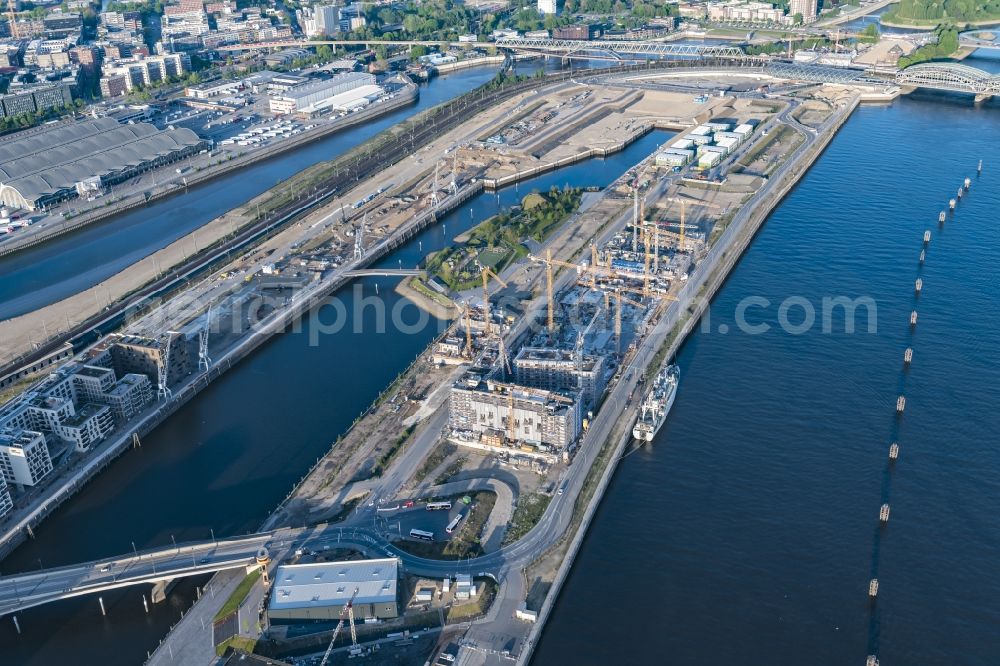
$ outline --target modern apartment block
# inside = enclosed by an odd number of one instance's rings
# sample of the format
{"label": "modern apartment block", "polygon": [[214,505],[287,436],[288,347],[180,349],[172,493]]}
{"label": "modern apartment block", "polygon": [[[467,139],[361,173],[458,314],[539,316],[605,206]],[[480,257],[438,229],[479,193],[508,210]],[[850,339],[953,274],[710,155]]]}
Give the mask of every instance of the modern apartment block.
{"label": "modern apartment block", "polygon": [[1,519],[13,510],[13,502],[6,483],[3,479],[0,479],[0,519]]}
{"label": "modern apartment block", "polygon": [[44,435],[40,432],[17,429],[0,430],[0,471],[7,482],[24,486],[34,486],[52,471],[53,467]]}
{"label": "modern apartment block", "polygon": [[32,392],[0,414],[0,428],[31,431],[54,435],[73,444],[78,451],[84,452],[107,437],[116,427],[134,418],[153,398],[152,385],[147,376],[135,373],[127,374],[119,380],[111,368],[88,365],[68,367],[47,384]]}

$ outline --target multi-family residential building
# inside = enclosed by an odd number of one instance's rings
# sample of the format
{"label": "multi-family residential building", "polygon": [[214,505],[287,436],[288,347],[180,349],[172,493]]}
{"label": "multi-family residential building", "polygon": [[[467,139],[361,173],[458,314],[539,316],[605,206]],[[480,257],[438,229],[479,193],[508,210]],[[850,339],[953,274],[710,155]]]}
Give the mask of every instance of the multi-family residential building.
{"label": "multi-family residential building", "polygon": [[600,356],[578,354],[572,350],[534,347],[523,347],[514,360],[513,367],[515,380],[518,384],[553,391],[579,391],[584,407],[592,408],[604,389],[604,359]]}
{"label": "multi-family residential building", "polygon": [[581,406],[579,393],[549,391],[486,379],[476,376],[469,376],[455,384],[451,389],[449,407],[449,424],[452,430],[459,432],[492,435],[512,441],[520,441],[537,446],[543,450],[563,451],[578,438],[581,430]]}
{"label": "multi-family residential building", "polygon": [[0,519],[1,519],[13,510],[13,502],[6,482],[0,477]]}
{"label": "multi-family residential building", "polygon": [[0,473],[7,482],[23,486],[34,486],[53,470],[53,466],[44,435],[39,432],[20,429],[9,429],[0,431]]}

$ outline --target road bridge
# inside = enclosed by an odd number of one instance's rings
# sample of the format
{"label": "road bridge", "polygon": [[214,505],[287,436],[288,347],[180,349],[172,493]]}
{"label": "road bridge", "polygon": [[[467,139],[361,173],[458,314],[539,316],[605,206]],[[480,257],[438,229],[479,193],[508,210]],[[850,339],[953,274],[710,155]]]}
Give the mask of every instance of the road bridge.
{"label": "road bridge", "polygon": [[492,45],[502,48],[555,55],[567,55],[584,52],[604,53],[619,59],[627,55],[657,56],[663,58],[718,58],[743,60],[749,58],[739,46],[730,46],[679,44],[649,41],[601,40],[575,40],[519,37],[497,39]]}
{"label": "road bridge", "polygon": [[281,40],[258,42],[252,42],[218,46],[214,50],[221,52],[231,52],[264,49],[309,48],[314,48],[321,45],[338,46],[362,46],[368,48],[378,45],[389,46],[393,45],[408,46],[452,46],[465,48],[478,45],[476,43],[421,40],[393,40],[389,41],[377,39],[367,40],[297,40]]}
{"label": "road bridge", "polygon": [[345,277],[370,277],[374,276],[385,277],[394,277],[421,276],[425,274],[425,271],[418,269],[403,269],[381,268],[369,268],[365,269],[356,269],[343,272]]}
{"label": "road bridge", "polygon": [[273,532],[232,539],[182,544],[155,550],[139,551],[75,565],[0,577],[0,616],[9,614],[51,602],[133,585],[162,583],[180,577],[254,566],[263,547],[275,537]]}
{"label": "road bridge", "polygon": [[1000,50],[1000,33],[992,30],[970,30],[959,34],[959,45],[964,47]]}

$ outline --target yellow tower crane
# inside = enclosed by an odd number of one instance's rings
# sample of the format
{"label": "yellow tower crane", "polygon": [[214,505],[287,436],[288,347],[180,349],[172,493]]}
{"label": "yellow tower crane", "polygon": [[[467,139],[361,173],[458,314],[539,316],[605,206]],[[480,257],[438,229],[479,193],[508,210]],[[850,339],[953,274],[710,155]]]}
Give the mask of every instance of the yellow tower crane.
{"label": "yellow tower crane", "polygon": [[492,328],[491,324],[490,305],[489,300],[488,281],[491,276],[504,287],[508,287],[507,283],[488,267],[484,266],[482,271],[483,299],[484,309],[485,329],[488,336],[491,332]]}
{"label": "yellow tower crane", "polygon": [[18,39],[20,38],[19,29],[16,19],[17,8],[16,4],[17,0],[8,0],[8,16],[11,38]]}

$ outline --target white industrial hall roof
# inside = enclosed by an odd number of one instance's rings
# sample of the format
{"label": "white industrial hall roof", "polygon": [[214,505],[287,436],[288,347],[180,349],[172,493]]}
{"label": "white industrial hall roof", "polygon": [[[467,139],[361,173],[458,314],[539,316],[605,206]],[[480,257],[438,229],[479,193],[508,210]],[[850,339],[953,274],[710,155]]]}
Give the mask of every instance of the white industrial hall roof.
{"label": "white industrial hall roof", "polygon": [[354,604],[392,603],[396,601],[398,561],[394,558],[290,565],[279,566],[277,570],[271,596],[270,609],[297,609],[347,604],[356,588],[358,592]]}
{"label": "white industrial hall roof", "polygon": [[0,142],[0,186],[16,190],[26,202],[33,202],[44,196],[75,187],[76,183],[94,177],[104,176],[144,165],[188,147],[197,146],[202,140],[190,129],[158,130],[155,126],[145,123],[122,125],[112,118],[98,118],[75,123],[54,125],[49,129]]}

